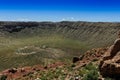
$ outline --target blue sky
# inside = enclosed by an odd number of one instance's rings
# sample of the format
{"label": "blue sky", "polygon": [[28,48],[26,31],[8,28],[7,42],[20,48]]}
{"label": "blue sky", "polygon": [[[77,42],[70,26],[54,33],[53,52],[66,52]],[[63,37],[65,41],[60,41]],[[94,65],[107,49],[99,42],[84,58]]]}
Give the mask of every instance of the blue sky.
{"label": "blue sky", "polygon": [[84,21],[105,22],[120,22],[120,0],[0,0],[0,20],[3,21]]}

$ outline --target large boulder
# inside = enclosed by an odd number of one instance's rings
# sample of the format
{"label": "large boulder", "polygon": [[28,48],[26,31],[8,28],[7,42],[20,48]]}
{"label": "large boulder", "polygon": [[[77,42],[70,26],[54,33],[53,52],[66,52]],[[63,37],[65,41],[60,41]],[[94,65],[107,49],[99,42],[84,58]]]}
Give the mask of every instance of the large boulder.
{"label": "large boulder", "polygon": [[120,39],[117,39],[114,44],[114,45],[111,46],[105,54],[101,61],[100,62],[99,66],[100,74],[104,77],[109,77],[117,79],[120,79]]}
{"label": "large boulder", "polygon": [[75,63],[79,61],[80,59],[80,58],[75,56],[75,58],[74,56],[72,62]]}

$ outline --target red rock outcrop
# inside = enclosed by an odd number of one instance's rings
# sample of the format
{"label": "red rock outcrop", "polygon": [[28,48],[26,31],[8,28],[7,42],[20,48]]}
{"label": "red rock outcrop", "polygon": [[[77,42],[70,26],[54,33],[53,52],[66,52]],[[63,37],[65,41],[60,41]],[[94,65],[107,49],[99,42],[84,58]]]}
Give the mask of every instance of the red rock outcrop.
{"label": "red rock outcrop", "polygon": [[[47,70],[43,67],[45,66],[37,65],[33,65],[35,66],[28,66],[20,68],[14,68],[5,70],[1,72],[0,73],[0,79],[2,75],[3,77],[3,75],[6,76],[6,80],[11,80],[20,78],[28,75],[29,74],[33,74],[38,71],[42,71]],[[50,69],[53,68],[51,69],[59,67],[66,65],[62,62],[55,62],[57,63],[47,65],[47,69]]]}
{"label": "red rock outcrop", "polygon": [[108,50],[105,54],[101,61],[100,62],[99,66],[100,74],[104,77],[108,77],[115,78],[119,79],[118,78],[120,79],[120,38],[118,38],[115,42]]}

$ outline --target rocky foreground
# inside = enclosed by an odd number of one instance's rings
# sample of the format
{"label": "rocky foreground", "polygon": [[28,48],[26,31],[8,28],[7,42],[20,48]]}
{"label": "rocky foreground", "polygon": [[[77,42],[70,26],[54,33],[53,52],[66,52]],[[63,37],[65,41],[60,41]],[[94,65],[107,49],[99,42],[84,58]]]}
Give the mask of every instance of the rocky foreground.
{"label": "rocky foreground", "polygon": [[[6,78],[8,80],[12,79],[19,80],[36,80],[34,79],[43,80],[51,80],[51,79],[55,80],[59,80],[63,79],[64,80],[68,80],[72,79],[73,80],[77,77],[78,77],[80,78],[75,80],[83,79],[88,72],[89,72],[89,68],[85,70],[83,68],[88,66],[92,67],[91,68],[92,71],[92,68],[97,69],[97,65],[99,64],[99,60],[103,57],[103,55],[107,49],[108,48],[101,49],[103,48],[99,48],[97,49],[93,49],[86,52],[83,56],[77,57],[75,57],[79,59],[75,61],[74,56],[73,61],[73,63],[71,62],[66,63],[62,62],[55,62],[55,63],[44,66],[39,65],[31,66],[27,66],[18,68],[14,68],[5,70],[0,73],[1,77],[2,78]],[[44,78],[46,77],[46,79],[42,79]],[[98,75],[97,77],[99,77]]]}
{"label": "rocky foreground", "polygon": [[120,78],[120,39],[118,38],[115,42],[106,52],[103,58],[100,62],[99,68],[100,70],[101,75],[103,75],[103,77],[107,77],[116,78],[114,79],[119,80]]}

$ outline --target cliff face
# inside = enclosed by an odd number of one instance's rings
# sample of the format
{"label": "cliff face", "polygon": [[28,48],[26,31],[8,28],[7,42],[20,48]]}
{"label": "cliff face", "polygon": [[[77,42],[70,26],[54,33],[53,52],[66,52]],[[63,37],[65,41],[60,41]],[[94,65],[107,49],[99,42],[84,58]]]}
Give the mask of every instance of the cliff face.
{"label": "cliff face", "polygon": [[[26,36],[33,36],[31,35],[38,36],[36,35],[42,36],[46,35],[49,36],[53,34],[58,34],[68,38],[76,39],[84,42],[91,45],[91,46],[95,46],[99,47],[107,45],[114,41],[115,37],[116,39],[116,34],[117,32],[120,28],[120,23],[115,23],[95,22],[97,23],[93,22],[69,22],[65,21],[63,22],[54,22],[56,23],[50,22],[0,22],[0,31],[5,34],[5,35],[14,37],[15,36],[21,37]],[[109,35],[109,39],[108,37]]]}

